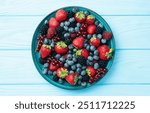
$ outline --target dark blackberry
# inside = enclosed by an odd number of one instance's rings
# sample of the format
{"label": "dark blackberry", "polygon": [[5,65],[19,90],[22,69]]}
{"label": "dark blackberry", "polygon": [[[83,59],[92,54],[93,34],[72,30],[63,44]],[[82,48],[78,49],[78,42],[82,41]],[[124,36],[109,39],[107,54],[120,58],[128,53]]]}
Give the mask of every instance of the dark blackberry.
{"label": "dark blackberry", "polygon": [[76,23],[78,22],[75,21],[73,22],[71,22],[69,26],[70,27],[76,28],[74,27],[76,27]]}
{"label": "dark blackberry", "polygon": [[44,24],[41,28],[40,32],[42,35],[46,35],[47,33],[48,28],[49,28],[48,24]]}
{"label": "dark blackberry", "polygon": [[64,28],[60,26],[56,28],[56,32],[59,33],[64,31]]}
{"label": "dark blackberry", "polygon": [[71,19],[69,18],[74,17],[75,13],[71,11],[68,11],[68,15],[67,19]]}
{"label": "dark blackberry", "polygon": [[101,60],[98,62],[100,67],[103,68],[105,68],[107,66],[108,62],[109,61]]}
{"label": "dark blackberry", "polygon": [[43,64],[47,62],[47,60],[40,57],[39,60],[40,63]]}
{"label": "dark blackberry", "polygon": [[58,81],[59,79],[60,78],[56,75],[52,77],[54,78],[53,79],[54,81]]}
{"label": "dark blackberry", "polygon": [[78,64],[79,63],[82,65],[86,65],[86,59],[82,56],[81,56],[77,57]]}
{"label": "dark blackberry", "polygon": [[99,26],[98,25],[95,33],[98,34],[102,34],[103,30],[104,29]]}
{"label": "dark blackberry", "polygon": [[71,37],[64,37],[65,42],[67,45],[71,43],[72,41]]}
{"label": "dark blackberry", "polygon": [[82,77],[81,81],[84,82],[89,82],[90,76],[86,75]]}
{"label": "dark blackberry", "polygon": [[64,34],[67,32],[65,31],[61,32],[59,32],[58,35],[61,40],[62,40],[66,39],[64,38]]}

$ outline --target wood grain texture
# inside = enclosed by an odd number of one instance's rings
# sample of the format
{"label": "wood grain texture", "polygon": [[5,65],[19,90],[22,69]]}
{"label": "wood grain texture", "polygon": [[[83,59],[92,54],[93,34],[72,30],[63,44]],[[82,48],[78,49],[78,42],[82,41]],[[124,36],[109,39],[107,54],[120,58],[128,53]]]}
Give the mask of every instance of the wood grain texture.
{"label": "wood grain texture", "polygon": [[[113,32],[115,38],[116,44],[116,48],[119,49],[150,49],[150,43],[149,45],[150,39],[149,37],[148,39],[150,28],[150,16],[103,16],[103,18],[107,21],[111,28]],[[31,43],[33,34],[36,28],[40,22],[44,17],[45,16],[19,16],[15,17],[2,17],[0,18],[0,22],[1,28],[0,26],[1,31],[0,34],[0,49],[31,49]],[[12,27],[8,29],[9,26],[11,26]]]}
{"label": "wood grain texture", "polygon": [[[120,83],[150,83],[150,75],[149,77],[150,69],[150,63],[148,60],[150,57],[150,51],[148,50],[143,51],[139,50],[118,50],[117,49],[115,58],[114,63],[111,69],[108,73],[98,84],[105,84],[109,83],[113,84]],[[37,71],[33,63],[31,55],[31,51],[12,51],[6,50],[8,51],[1,51],[0,54],[0,64],[1,64],[0,68],[1,72],[0,70],[2,76],[0,76],[0,84],[19,84],[17,85],[24,84],[43,84],[47,83],[47,81],[43,79]]]}
{"label": "wood grain texture", "polygon": [[60,0],[54,0],[56,1],[50,0],[34,0],[30,1],[22,0],[21,1],[17,0],[1,0],[0,15],[46,15],[50,12],[59,8],[66,6],[81,6],[86,7],[95,11],[100,14],[105,15],[148,15],[150,14],[150,10],[149,5],[150,7],[150,1],[148,0],[107,0],[109,1],[103,0],[93,0],[95,1],[89,0]]}

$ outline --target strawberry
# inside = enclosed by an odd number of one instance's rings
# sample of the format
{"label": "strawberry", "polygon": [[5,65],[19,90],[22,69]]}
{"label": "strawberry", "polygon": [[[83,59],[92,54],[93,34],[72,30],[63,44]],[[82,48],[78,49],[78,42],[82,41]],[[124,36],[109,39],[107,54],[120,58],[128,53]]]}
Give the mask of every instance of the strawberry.
{"label": "strawberry", "polygon": [[55,35],[56,31],[55,29],[50,27],[48,30],[47,34],[47,38],[49,38],[49,39],[53,37]]}
{"label": "strawberry", "polygon": [[94,24],[95,18],[93,15],[88,15],[86,18],[86,19],[87,24],[91,25],[89,24]]}
{"label": "strawberry", "polygon": [[84,22],[86,18],[85,13],[84,15],[83,11],[80,11],[76,13],[75,16],[75,20],[80,23]]}
{"label": "strawberry", "polygon": [[112,36],[112,33],[107,31],[105,31],[102,33],[102,37],[107,40],[110,40]]}
{"label": "strawberry", "polygon": [[51,55],[51,46],[47,45],[44,44],[44,46],[43,44],[40,50],[40,53],[42,58],[46,58],[50,53]]}
{"label": "strawberry", "polygon": [[83,47],[84,43],[84,39],[81,35],[80,37],[75,38],[72,43],[73,45],[74,46],[79,49],[81,49]]}
{"label": "strawberry", "polygon": [[58,41],[54,47],[56,53],[60,54],[64,54],[68,52],[68,47],[63,41],[59,41],[59,43]]}
{"label": "strawberry", "polygon": [[53,65],[52,61],[49,66],[49,68],[51,71],[55,71],[59,68],[55,65]]}
{"label": "strawberry", "polygon": [[65,10],[61,9],[57,11],[55,16],[56,20],[60,22],[66,20],[67,16],[67,12]]}
{"label": "strawberry", "polygon": [[90,43],[95,46],[98,47],[100,44],[100,39],[96,37],[92,37],[90,40]]}
{"label": "strawberry", "polygon": [[94,34],[96,30],[96,25],[89,25],[87,29],[87,32],[90,34]]}
{"label": "strawberry", "polygon": [[56,72],[56,75],[60,78],[65,78],[68,74],[68,70],[66,68],[62,67],[60,68],[58,68]]}
{"label": "strawberry", "polygon": [[96,72],[97,71],[93,68],[95,67],[89,66],[87,66],[86,71],[88,75],[92,77],[95,76]]}
{"label": "strawberry", "polygon": [[59,26],[59,22],[53,17],[49,20],[49,27],[55,28]]}
{"label": "strawberry", "polygon": [[82,56],[86,58],[87,59],[89,55],[89,51],[88,53],[87,49],[83,48],[85,49],[77,50],[76,53],[77,56]]}
{"label": "strawberry", "polygon": [[111,58],[112,57],[113,49],[111,47],[111,49],[106,45],[101,45],[103,46],[99,46],[98,49],[98,50],[100,54],[99,55],[100,59],[105,60],[107,60]]}
{"label": "strawberry", "polygon": [[66,79],[65,77],[66,81],[72,85],[75,85],[77,83],[78,79],[78,78],[77,74],[73,73],[69,74],[67,77],[66,75]]}

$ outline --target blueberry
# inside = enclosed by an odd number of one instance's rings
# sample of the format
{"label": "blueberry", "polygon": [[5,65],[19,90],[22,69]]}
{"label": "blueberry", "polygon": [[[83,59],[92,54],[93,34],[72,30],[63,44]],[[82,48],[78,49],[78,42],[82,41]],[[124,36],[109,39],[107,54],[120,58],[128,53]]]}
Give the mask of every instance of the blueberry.
{"label": "blueberry", "polygon": [[99,60],[99,56],[95,56],[93,57],[95,60]]}
{"label": "blueberry", "polygon": [[72,70],[76,70],[76,66],[74,65],[72,65],[71,68]]}
{"label": "blueberry", "polygon": [[65,60],[62,56],[59,60],[63,62],[65,61]]}
{"label": "blueberry", "polygon": [[79,27],[82,25],[79,23],[77,23],[76,26]]}
{"label": "blueberry", "polygon": [[76,70],[79,74],[81,72],[81,68],[77,68],[77,70]]}
{"label": "blueberry", "polygon": [[62,58],[61,57],[61,55],[60,54],[56,54],[55,58],[58,59]]}
{"label": "blueberry", "polygon": [[82,69],[86,69],[86,66],[82,66]]}
{"label": "blueberry", "polygon": [[66,64],[65,62],[64,67],[68,68],[69,66],[67,62]]}
{"label": "blueberry", "polygon": [[93,66],[92,65],[94,64],[92,62],[87,60],[87,65]]}
{"label": "blueberry", "polygon": [[69,71],[70,74],[74,73],[74,71],[70,70],[72,71]]}
{"label": "blueberry", "polygon": [[103,28],[103,26],[100,22],[98,26],[101,26],[99,27]]}
{"label": "blueberry", "polygon": [[90,39],[91,37],[91,35],[89,33],[87,36],[87,39]]}
{"label": "blueberry", "polygon": [[69,49],[73,49],[73,45],[71,43],[68,47]]}
{"label": "blueberry", "polygon": [[89,44],[88,46],[87,44],[86,49],[89,50],[90,48]]}
{"label": "blueberry", "polygon": [[70,24],[70,22],[66,21],[65,22],[65,26],[69,26]]}
{"label": "blueberry", "polygon": [[64,83],[64,80],[60,78],[59,78],[58,82],[61,84]]}
{"label": "blueberry", "polygon": [[77,84],[78,82],[78,85],[81,85],[81,80],[78,80]]}
{"label": "blueberry", "polygon": [[86,87],[87,85],[87,83],[85,82],[81,82],[81,86]]}
{"label": "blueberry", "polygon": [[43,67],[46,68],[49,66],[49,63],[45,63]]}
{"label": "blueberry", "polygon": [[92,51],[93,51],[97,48],[95,46],[91,46],[90,49]]}
{"label": "blueberry", "polygon": [[75,62],[77,62],[77,59],[74,57],[72,60]]}
{"label": "blueberry", "polygon": [[68,31],[68,27],[66,26],[64,26],[64,30]]}
{"label": "blueberry", "polygon": [[81,64],[76,64],[79,69],[81,66]]}
{"label": "blueberry", "polygon": [[86,73],[85,69],[84,71],[81,71],[81,75],[85,75]]}
{"label": "blueberry", "polygon": [[101,41],[104,45],[107,41],[106,39],[101,39]]}
{"label": "blueberry", "polygon": [[75,52],[78,50],[75,48],[72,50]]}
{"label": "blueberry", "polygon": [[82,78],[82,76],[78,76],[78,79],[81,80]]}
{"label": "blueberry", "polygon": [[50,41],[47,43],[51,44],[52,42],[52,40],[48,40]]}
{"label": "blueberry", "polygon": [[95,50],[94,53],[94,55],[98,55],[99,54],[98,50]]}
{"label": "blueberry", "polygon": [[67,37],[71,35],[69,33],[65,33],[64,36],[65,37]]}
{"label": "blueberry", "polygon": [[74,32],[74,28],[71,27],[67,30],[72,33]]}
{"label": "blueberry", "polygon": [[75,31],[78,32],[79,30],[79,28],[77,27],[75,27]]}
{"label": "blueberry", "polygon": [[54,43],[51,43],[50,46],[53,47],[54,47]]}
{"label": "blueberry", "polygon": [[53,80],[56,81],[60,80],[59,79],[59,77],[57,76],[53,76]]}
{"label": "blueberry", "polygon": [[93,53],[91,51],[90,54],[91,58],[93,55]]}
{"label": "blueberry", "polygon": [[53,71],[53,75],[55,76],[56,75],[56,71]]}
{"label": "blueberry", "polygon": [[88,60],[91,61],[93,60],[93,57],[89,56],[88,55]]}
{"label": "blueberry", "polygon": [[48,44],[49,42],[47,38],[44,39],[44,44]]}
{"label": "blueberry", "polygon": [[72,54],[72,51],[68,51],[69,54]]}
{"label": "blueberry", "polygon": [[101,36],[103,35],[99,34],[98,33],[97,38],[101,39],[103,37]]}
{"label": "blueberry", "polygon": [[73,17],[69,19],[69,23],[70,21],[71,23],[75,21],[75,18]]}
{"label": "blueberry", "polygon": [[95,25],[99,25],[99,21],[95,21]]}
{"label": "blueberry", "polygon": [[93,34],[92,37],[96,37],[96,34]]}
{"label": "blueberry", "polygon": [[68,61],[68,65],[72,66],[74,63],[73,61]]}
{"label": "blueberry", "polygon": [[95,69],[98,69],[99,68],[99,64],[97,63],[95,63],[94,66]]}
{"label": "blueberry", "polygon": [[60,25],[62,27],[64,27],[64,22],[61,22]]}
{"label": "blueberry", "polygon": [[68,60],[71,60],[72,59],[72,55],[70,54],[68,54],[67,57]]}
{"label": "blueberry", "polygon": [[89,11],[84,11],[84,13],[86,16],[89,15]]}
{"label": "blueberry", "polygon": [[48,73],[48,75],[52,75],[53,73],[53,72],[49,70]]}
{"label": "blueberry", "polygon": [[48,69],[46,68],[45,67],[42,71],[43,74],[47,74],[48,73]]}
{"label": "blueberry", "polygon": [[72,10],[72,12],[76,13],[78,10],[77,6],[76,8],[75,6]]}
{"label": "blueberry", "polygon": [[86,48],[88,44],[85,43],[84,46]]}

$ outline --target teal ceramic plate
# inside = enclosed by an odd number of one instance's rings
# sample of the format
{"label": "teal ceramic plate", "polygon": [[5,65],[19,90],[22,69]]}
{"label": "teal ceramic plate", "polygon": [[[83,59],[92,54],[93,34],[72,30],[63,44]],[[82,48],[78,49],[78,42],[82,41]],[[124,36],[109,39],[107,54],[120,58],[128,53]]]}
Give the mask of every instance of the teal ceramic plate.
{"label": "teal ceramic plate", "polygon": [[[34,63],[38,71],[41,75],[44,78],[50,83],[58,87],[66,89],[81,89],[86,87],[79,86],[77,85],[73,86],[75,85],[70,85],[70,84],[66,82],[63,84],[61,84],[52,80],[52,76],[48,76],[43,74],[42,71],[42,67],[44,66],[40,64],[38,58],[39,60],[39,56],[40,57],[38,52],[34,51],[36,50],[36,47],[38,42],[37,38],[38,38],[40,34],[40,30],[45,21],[51,19],[49,18],[54,17],[55,14],[57,10],[55,11],[54,11],[44,18],[40,23],[36,29],[35,32],[33,36],[32,43],[32,55]],[[91,14],[95,16],[98,21],[103,25],[106,31],[108,31],[112,32],[109,26],[105,20],[98,14],[91,10],[86,8],[75,6],[69,6],[71,7],[66,7],[62,8],[65,9],[67,11],[71,10],[73,7],[77,7],[80,10],[84,11],[88,10]],[[115,50],[115,42],[114,37],[113,35],[111,40],[110,40],[108,45]],[[109,70],[107,71],[109,71],[112,65],[114,59],[114,55],[115,51],[113,54],[113,58],[109,60],[109,62],[106,68]],[[99,78],[99,80],[95,82],[92,84],[88,84],[87,87],[94,85],[94,84],[100,80]]]}

